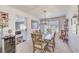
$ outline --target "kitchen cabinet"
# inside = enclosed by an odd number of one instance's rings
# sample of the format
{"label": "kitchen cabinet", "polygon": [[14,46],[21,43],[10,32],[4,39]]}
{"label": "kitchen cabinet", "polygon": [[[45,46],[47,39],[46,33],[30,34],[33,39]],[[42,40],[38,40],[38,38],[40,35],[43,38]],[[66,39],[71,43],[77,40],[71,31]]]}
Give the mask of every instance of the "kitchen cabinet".
{"label": "kitchen cabinet", "polygon": [[3,46],[2,49],[4,53],[15,53],[15,36],[5,36],[4,38],[3,36],[2,42]]}

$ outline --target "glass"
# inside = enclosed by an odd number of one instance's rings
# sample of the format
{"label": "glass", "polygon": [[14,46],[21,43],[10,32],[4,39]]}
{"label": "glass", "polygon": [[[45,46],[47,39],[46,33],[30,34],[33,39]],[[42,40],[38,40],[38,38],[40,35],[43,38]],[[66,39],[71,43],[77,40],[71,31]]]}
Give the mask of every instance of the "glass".
{"label": "glass", "polygon": [[[47,24],[43,24],[41,25],[41,29],[43,33],[44,34],[48,32],[47,29],[50,29],[52,33],[55,32],[59,32],[59,21],[51,21],[53,20],[49,21],[48,20]],[[42,23],[42,22],[41,21],[41,23]]]}

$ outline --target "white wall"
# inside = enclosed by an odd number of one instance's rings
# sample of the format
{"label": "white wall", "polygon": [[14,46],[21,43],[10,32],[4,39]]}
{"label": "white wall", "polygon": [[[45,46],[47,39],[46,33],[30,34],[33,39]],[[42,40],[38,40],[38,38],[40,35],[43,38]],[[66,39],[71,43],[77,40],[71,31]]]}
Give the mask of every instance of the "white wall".
{"label": "white wall", "polygon": [[[78,14],[78,8],[75,4],[75,6],[70,6],[70,9],[67,10],[69,10],[66,16],[67,19],[69,19],[69,34],[68,32],[69,36],[69,45],[72,51],[75,52],[79,52],[79,38],[78,40],[79,37],[78,36],[79,34],[77,34],[73,33],[72,29],[71,28],[71,19],[74,14]],[[76,19],[77,19],[77,18],[76,17]]]}

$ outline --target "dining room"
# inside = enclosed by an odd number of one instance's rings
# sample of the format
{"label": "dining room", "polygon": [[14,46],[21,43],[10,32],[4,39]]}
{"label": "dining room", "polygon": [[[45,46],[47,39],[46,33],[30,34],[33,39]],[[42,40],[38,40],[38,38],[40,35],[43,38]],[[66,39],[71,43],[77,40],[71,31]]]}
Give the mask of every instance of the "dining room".
{"label": "dining room", "polygon": [[[28,34],[27,39],[27,41],[22,43],[17,46],[17,50],[15,51],[22,53],[20,52],[27,53],[32,53],[32,52],[36,53],[34,52],[38,53],[36,52],[41,53],[70,53],[74,52],[73,49],[75,50],[75,53],[77,49],[78,48],[74,49],[74,47],[72,45],[73,42],[70,41],[71,37],[70,36],[69,31],[71,31],[70,29],[71,25],[70,22],[71,24],[71,19],[73,16],[78,14],[78,6],[62,5],[64,6],[59,5],[55,6],[57,5],[40,5],[42,6],[38,5],[34,6],[36,5],[31,6],[33,5],[29,6],[30,5],[26,6],[19,6],[15,5],[17,6],[10,6],[17,9],[21,9],[19,10],[26,12],[36,18],[37,19],[30,19],[29,23],[27,19],[27,36]],[[22,9],[25,8],[27,9]],[[77,17],[76,18],[77,20]]]}

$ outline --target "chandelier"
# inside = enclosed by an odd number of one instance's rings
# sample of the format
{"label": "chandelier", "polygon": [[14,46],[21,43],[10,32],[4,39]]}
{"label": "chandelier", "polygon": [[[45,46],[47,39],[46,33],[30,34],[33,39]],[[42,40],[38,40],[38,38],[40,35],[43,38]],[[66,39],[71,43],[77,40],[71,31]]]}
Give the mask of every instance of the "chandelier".
{"label": "chandelier", "polygon": [[47,19],[46,15],[47,11],[46,10],[42,11],[44,12],[43,24],[47,25]]}

